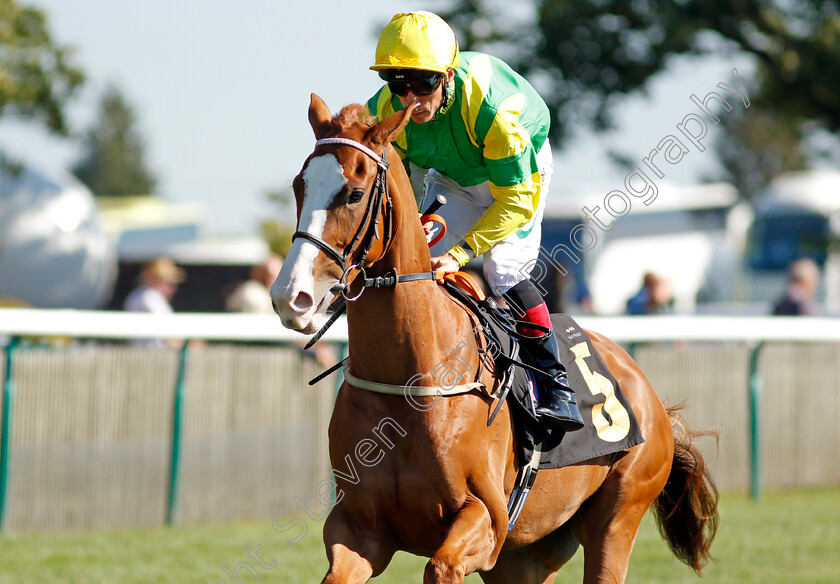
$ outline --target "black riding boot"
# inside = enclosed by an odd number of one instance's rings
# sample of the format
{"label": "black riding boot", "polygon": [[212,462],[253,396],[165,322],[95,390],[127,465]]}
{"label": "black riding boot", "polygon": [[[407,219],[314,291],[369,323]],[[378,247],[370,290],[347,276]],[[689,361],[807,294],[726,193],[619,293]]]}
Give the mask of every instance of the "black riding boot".
{"label": "black riding boot", "polygon": [[521,341],[521,345],[526,351],[531,363],[536,367],[548,373],[551,379],[541,376],[539,389],[540,397],[536,412],[543,423],[553,429],[568,432],[581,429],[584,424],[576,403],[575,393],[568,383],[566,370],[559,357],[559,346],[554,332],[550,331],[546,335]]}

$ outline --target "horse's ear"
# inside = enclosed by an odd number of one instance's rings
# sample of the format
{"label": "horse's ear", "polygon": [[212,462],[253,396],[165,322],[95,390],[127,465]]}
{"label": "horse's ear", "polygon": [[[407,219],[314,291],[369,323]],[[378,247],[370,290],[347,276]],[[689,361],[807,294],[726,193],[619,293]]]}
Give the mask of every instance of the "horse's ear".
{"label": "horse's ear", "polygon": [[396,112],[383,120],[368,131],[365,138],[374,145],[381,146],[388,142],[394,141],[410,120],[412,112],[417,102],[410,104],[404,111]]}
{"label": "horse's ear", "polygon": [[328,107],[322,98],[312,92],[308,115],[310,124],[315,134],[316,139],[321,139],[324,135],[331,124],[331,114]]}

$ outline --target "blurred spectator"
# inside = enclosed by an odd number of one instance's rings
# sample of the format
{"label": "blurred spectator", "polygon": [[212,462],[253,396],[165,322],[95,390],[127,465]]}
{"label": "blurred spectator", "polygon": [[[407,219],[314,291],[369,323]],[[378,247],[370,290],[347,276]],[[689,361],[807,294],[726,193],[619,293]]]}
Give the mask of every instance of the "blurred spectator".
{"label": "blurred spectator", "polygon": [[176,266],[170,258],[159,258],[142,265],[140,277],[140,284],[126,298],[124,305],[125,311],[160,313],[172,313],[170,302],[180,284],[185,280],[185,272]]}
{"label": "blurred spectator", "polygon": [[[170,258],[159,258],[142,265],[139,286],[129,293],[124,303],[125,311],[155,313],[172,313],[170,302],[178,288],[185,278],[184,270],[178,268]],[[182,341],[174,341],[168,343],[162,340],[147,339],[135,341],[131,344],[146,346],[162,347],[168,344],[175,347],[179,347]]]}
{"label": "blurred spectator", "polygon": [[270,254],[262,264],[252,267],[250,273],[250,279],[237,286],[226,299],[225,304],[227,311],[274,315],[270,294],[270,287],[280,270],[283,262],[282,258],[275,254]]}
{"label": "blurred spectator", "polygon": [[820,272],[816,263],[809,259],[804,258],[794,261],[788,268],[788,285],[785,293],[776,303],[773,310],[773,315],[792,316],[814,316],[818,314],[819,310],[814,298],[820,281]]}
{"label": "blurred spectator", "polygon": [[593,314],[593,306],[591,293],[586,283],[581,279],[574,279],[574,301],[579,311],[585,314]]}
{"label": "blurred spectator", "polygon": [[652,272],[648,272],[644,275],[642,287],[636,294],[627,301],[626,308],[626,314],[631,315],[642,315],[665,314],[671,312],[673,304],[673,297],[670,282]]}

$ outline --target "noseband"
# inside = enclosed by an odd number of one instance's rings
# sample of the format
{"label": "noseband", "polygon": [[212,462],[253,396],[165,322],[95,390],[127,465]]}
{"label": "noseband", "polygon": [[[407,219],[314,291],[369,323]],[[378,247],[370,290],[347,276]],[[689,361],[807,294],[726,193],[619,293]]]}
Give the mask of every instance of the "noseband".
{"label": "noseband", "polygon": [[[364,216],[354,236],[342,253],[318,236],[305,231],[296,231],[292,237],[292,241],[298,238],[304,239],[315,245],[339,264],[344,271],[341,281],[345,287],[348,273],[356,267],[364,272],[363,267],[373,243],[374,238],[378,239],[379,210],[384,198],[385,204],[385,224],[382,239],[384,249],[391,238],[392,218],[392,202],[387,186],[387,170],[389,166],[385,159],[386,147],[383,147],[383,153],[381,157],[365,145],[347,138],[336,137],[317,140],[315,146],[335,144],[350,146],[359,150],[375,161],[378,167],[377,174],[374,180]],[[348,265],[348,261],[358,242],[360,254],[356,262]]]}

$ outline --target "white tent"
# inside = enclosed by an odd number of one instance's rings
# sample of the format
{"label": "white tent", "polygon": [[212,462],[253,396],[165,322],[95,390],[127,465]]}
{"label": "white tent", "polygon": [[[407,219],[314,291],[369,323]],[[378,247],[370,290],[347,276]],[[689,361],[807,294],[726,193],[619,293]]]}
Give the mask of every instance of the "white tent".
{"label": "white tent", "polygon": [[34,307],[91,309],[105,306],[111,295],[117,268],[114,248],[104,235],[95,201],[88,189],[68,173],[58,172],[47,173],[26,166],[18,172],[0,166],[0,299],[23,303]]}

